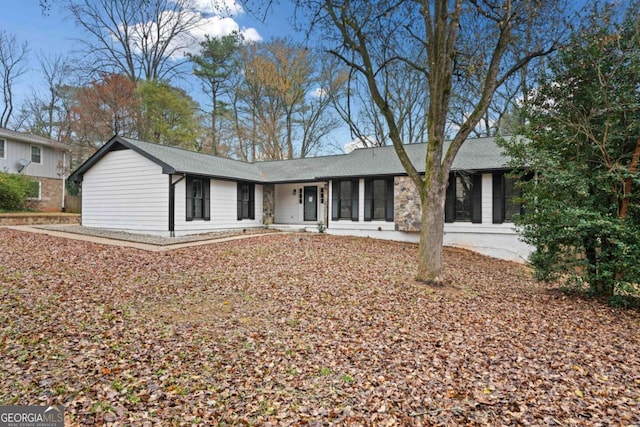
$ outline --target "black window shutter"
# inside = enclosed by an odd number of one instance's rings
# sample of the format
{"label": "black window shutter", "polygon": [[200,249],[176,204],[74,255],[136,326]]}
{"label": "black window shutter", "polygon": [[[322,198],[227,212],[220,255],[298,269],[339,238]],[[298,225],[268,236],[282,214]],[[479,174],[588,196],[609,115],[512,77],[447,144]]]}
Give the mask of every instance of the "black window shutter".
{"label": "black window shutter", "polygon": [[482,174],[473,174],[472,177],[472,210],[471,214],[472,218],[472,223],[482,223]]}
{"label": "black window shutter", "polygon": [[237,185],[237,220],[241,220],[242,218],[242,183],[238,182]]}
{"label": "black window shutter", "polygon": [[210,191],[211,181],[208,179],[203,179],[203,210],[204,208],[203,216],[204,221],[210,221]]}
{"label": "black window shutter", "polygon": [[255,219],[255,183],[250,183],[252,184],[248,184],[249,188],[249,219]]}
{"label": "black window shutter", "polygon": [[187,175],[186,182],[186,221],[193,221],[193,177]]}
{"label": "black window shutter", "polygon": [[339,207],[340,199],[340,182],[336,180],[332,180],[332,220],[336,222],[339,218],[340,205]]}
{"label": "black window shutter", "polygon": [[372,221],[372,205],[373,181],[369,179],[365,179],[365,187],[364,210],[364,221]]}
{"label": "black window shutter", "polygon": [[386,207],[385,211],[386,221],[393,222],[394,220],[394,180],[389,178],[386,182],[386,196],[385,194]]}
{"label": "black window shutter", "polygon": [[445,222],[450,223],[455,222],[455,210],[456,188],[456,178],[454,173],[450,173],[446,192],[445,211]]}
{"label": "black window shutter", "polygon": [[351,210],[352,221],[358,221],[359,217],[359,181],[357,180],[353,180],[352,183],[352,212]]}
{"label": "black window shutter", "polygon": [[504,173],[494,173],[492,176],[492,188],[493,196],[492,194],[493,210],[493,223],[500,224],[504,222],[505,218],[505,200]]}

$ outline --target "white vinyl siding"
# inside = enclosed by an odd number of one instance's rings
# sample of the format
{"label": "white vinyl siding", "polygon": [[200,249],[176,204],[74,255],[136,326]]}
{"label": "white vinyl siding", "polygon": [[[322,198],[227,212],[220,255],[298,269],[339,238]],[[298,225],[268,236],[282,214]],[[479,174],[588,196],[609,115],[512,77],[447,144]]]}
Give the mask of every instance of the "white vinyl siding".
{"label": "white vinyl siding", "polygon": [[263,204],[263,185],[255,184],[255,220],[245,219],[237,220],[237,181],[225,181],[212,179],[208,181],[210,186],[211,214],[210,221],[186,221],[186,209],[185,180],[180,181],[176,186],[175,193],[175,231],[177,235],[220,230],[241,229],[262,226]]}
{"label": "white vinyl siding", "polygon": [[[63,162],[63,152],[43,145],[40,150],[40,155],[41,163],[29,163],[20,173],[24,175],[46,178],[61,179],[61,171],[60,167]],[[31,148],[34,144],[4,138],[4,158],[0,157],[0,171],[5,171],[9,173],[18,173],[18,164],[19,160],[24,160],[31,161]]]}
{"label": "white vinyl siding", "polygon": [[493,221],[493,187],[492,183],[493,173],[486,173],[482,175],[482,187],[481,200],[482,208],[481,206],[482,216],[482,224],[491,224]]}
{"label": "white vinyl siding", "polygon": [[130,149],[109,152],[90,169],[85,173],[82,185],[82,226],[153,232],[168,232],[168,206],[169,180],[168,175],[162,173],[161,167]]}

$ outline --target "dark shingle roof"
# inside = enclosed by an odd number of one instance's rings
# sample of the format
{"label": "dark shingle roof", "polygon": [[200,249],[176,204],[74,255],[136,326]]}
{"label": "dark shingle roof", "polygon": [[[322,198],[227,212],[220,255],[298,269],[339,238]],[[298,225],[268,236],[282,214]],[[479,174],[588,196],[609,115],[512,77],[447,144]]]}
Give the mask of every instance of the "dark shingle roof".
{"label": "dark shingle roof", "polygon": [[[404,175],[405,172],[392,146],[357,149],[348,154],[288,160],[269,161],[249,163],[137,140],[115,136],[72,174],[70,180],[82,180],[82,175],[107,152],[121,146],[132,149],[163,167],[163,173],[184,173],[208,176],[216,178],[271,183],[312,181],[331,178],[385,175]],[[480,170],[507,169],[508,158],[502,155],[502,150],[496,143],[494,138],[467,139],[453,162],[453,170]],[[407,153],[419,172],[423,173],[425,165],[426,144],[413,144],[405,146]]]}
{"label": "dark shingle roof", "polygon": [[265,180],[276,183],[281,182],[315,181],[322,172],[334,164],[343,160],[344,155],[333,155],[329,156],[312,157],[299,159],[256,162],[255,164],[260,171]]}
{"label": "dark shingle roof", "polygon": [[[357,149],[346,155],[338,161],[334,162],[316,176],[324,178],[381,175],[401,175],[405,173],[393,146],[365,148]],[[502,155],[502,150],[496,143],[494,138],[467,139],[459,151],[453,163],[452,170],[479,170],[502,169],[507,168],[508,158]],[[408,144],[405,148],[410,159],[420,173],[424,173],[425,169],[426,144]]]}
{"label": "dark shingle roof", "polygon": [[120,137],[123,140],[138,148],[173,169],[170,173],[182,173],[197,174],[216,177],[260,182],[264,180],[257,169],[253,164],[184,149]]}

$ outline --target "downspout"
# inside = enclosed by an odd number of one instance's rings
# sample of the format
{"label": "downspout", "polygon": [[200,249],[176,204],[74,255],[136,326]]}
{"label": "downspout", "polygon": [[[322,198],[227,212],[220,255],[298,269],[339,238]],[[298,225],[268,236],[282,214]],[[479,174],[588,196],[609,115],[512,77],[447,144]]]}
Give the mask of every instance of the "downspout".
{"label": "downspout", "polygon": [[169,225],[170,237],[175,237],[175,186],[181,181],[186,178],[186,175],[182,175],[181,178],[174,182],[173,179],[173,175],[169,173]]}
{"label": "downspout", "polygon": [[66,180],[66,152],[63,152],[62,173],[62,202],[61,207],[63,213],[66,209],[65,202]]}

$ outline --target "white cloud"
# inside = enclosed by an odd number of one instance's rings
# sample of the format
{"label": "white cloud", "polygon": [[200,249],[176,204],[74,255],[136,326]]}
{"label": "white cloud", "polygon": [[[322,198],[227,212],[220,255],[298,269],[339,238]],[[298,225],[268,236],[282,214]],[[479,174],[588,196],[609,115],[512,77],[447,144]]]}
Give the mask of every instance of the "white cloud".
{"label": "white cloud", "polygon": [[[175,38],[169,47],[168,51],[172,52],[171,57],[176,60],[182,59],[186,53],[198,53],[200,49],[200,42],[205,40],[205,35],[212,37],[221,37],[238,31],[247,42],[255,42],[263,40],[256,28],[241,28],[238,22],[230,15],[235,14],[240,15],[244,13],[242,7],[233,0],[194,0],[194,6],[198,9],[185,12],[201,16],[199,24],[188,33]],[[166,11],[161,14],[161,21],[167,23],[177,18],[176,12]],[[134,35],[142,33],[143,24],[133,28]],[[152,31],[145,31],[146,34],[155,35],[157,26],[154,22]],[[171,28],[171,24],[164,27]],[[148,23],[143,27],[149,27]]]}
{"label": "white cloud", "polygon": [[263,40],[258,31],[254,28],[245,28],[241,30],[241,34],[244,36],[244,40],[250,42],[256,42],[261,41]]}
{"label": "white cloud", "polygon": [[374,138],[367,136],[363,138],[357,138],[348,143],[344,145],[343,149],[345,154],[347,154],[357,149],[363,148],[372,147],[376,146]]}
{"label": "white cloud", "polygon": [[214,15],[227,17],[240,15],[244,13],[242,6],[234,0],[194,0],[194,8],[199,12],[206,15]]}
{"label": "white cloud", "polygon": [[[205,36],[214,37],[220,37],[231,34],[233,32],[239,32],[243,37],[246,42],[255,42],[262,41],[262,38],[256,29],[252,28],[241,28],[237,22],[232,17],[212,16],[213,17],[203,18],[199,26],[193,29],[188,36],[176,41],[178,45],[187,46],[175,52],[173,56],[176,59],[182,58],[185,53],[190,53],[195,54],[199,52],[200,48],[200,42],[205,40]],[[192,41],[189,43],[184,43],[188,40]]]}
{"label": "white cloud", "polygon": [[250,42],[261,41],[262,39],[257,30],[253,28],[240,28],[239,24],[231,17],[214,16],[206,18],[203,18],[200,25],[192,31],[192,35],[196,40],[201,41],[205,39],[205,35],[209,35],[211,37],[219,37],[224,36],[236,31],[243,35],[244,39]]}

